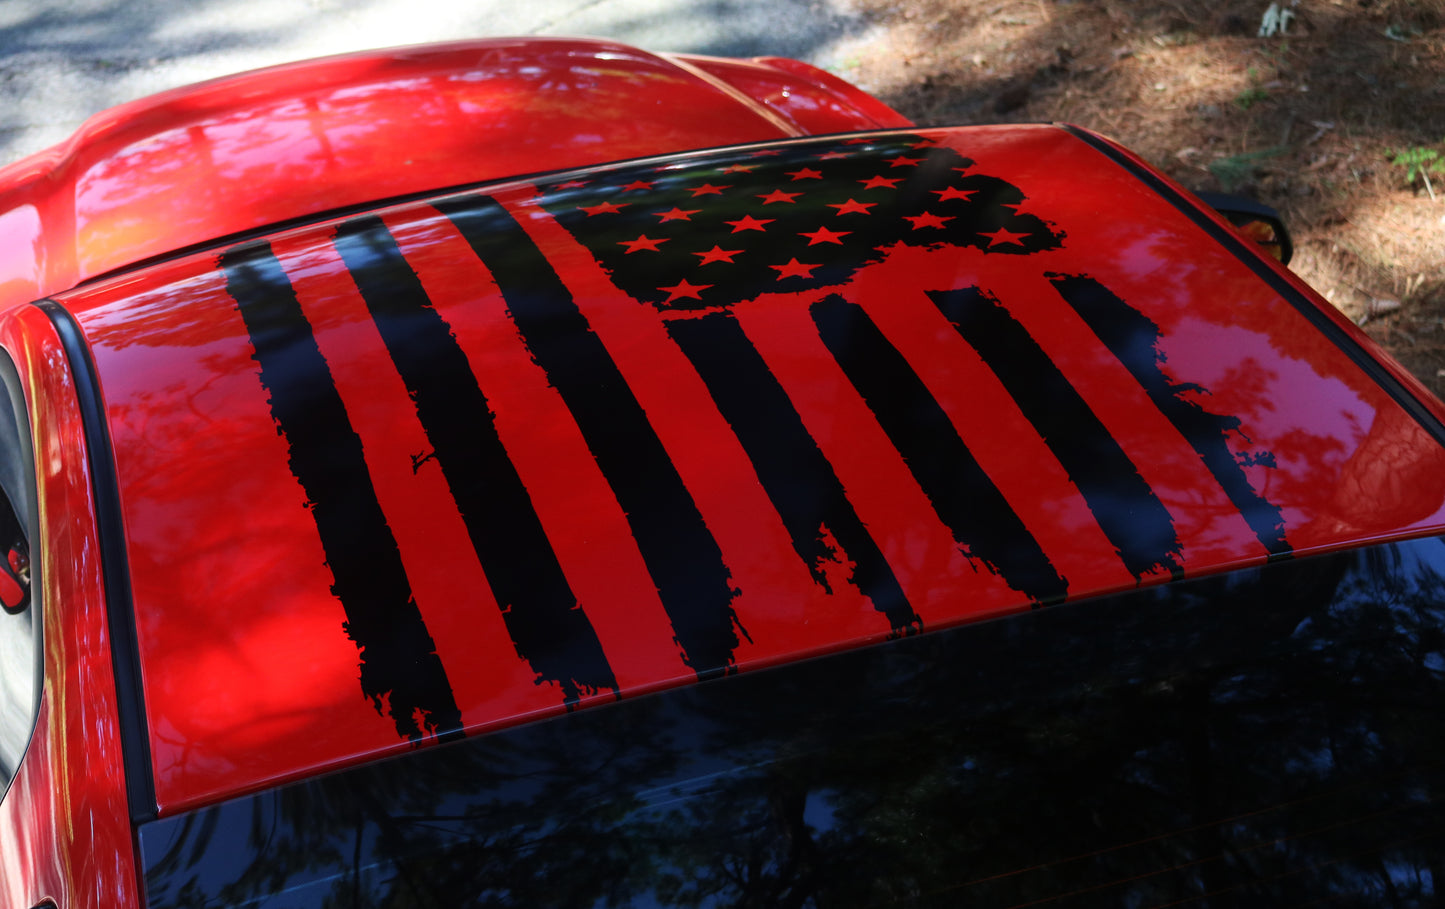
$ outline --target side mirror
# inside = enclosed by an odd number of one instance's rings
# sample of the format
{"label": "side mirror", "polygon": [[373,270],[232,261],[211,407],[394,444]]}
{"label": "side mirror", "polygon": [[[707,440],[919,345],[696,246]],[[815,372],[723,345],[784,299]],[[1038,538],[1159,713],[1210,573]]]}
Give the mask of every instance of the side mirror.
{"label": "side mirror", "polygon": [[1248,199],[1228,194],[1201,192],[1196,194],[1198,198],[1228,220],[1242,236],[1253,242],[1273,258],[1286,265],[1291,261],[1293,250],[1291,239],[1279,213],[1270,207]]}

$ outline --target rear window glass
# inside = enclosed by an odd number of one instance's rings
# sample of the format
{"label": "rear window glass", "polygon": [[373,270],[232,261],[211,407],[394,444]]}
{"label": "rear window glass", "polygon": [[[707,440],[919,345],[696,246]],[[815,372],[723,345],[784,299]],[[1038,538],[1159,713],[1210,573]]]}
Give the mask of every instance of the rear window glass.
{"label": "rear window glass", "polygon": [[4,791],[15,776],[34,727],[40,684],[38,587],[32,595],[30,546],[36,519],[35,487],[28,421],[19,379],[12,361],[0,351],[0,792]]}
{"label": "rear window glass", "polygon": [[1292,562],[1035,612],[641,698],[414,754],[150,823],[139,834],[151,906],[1019,906],[1426,905],[1445,869],[1445,541],[1430,539]]}

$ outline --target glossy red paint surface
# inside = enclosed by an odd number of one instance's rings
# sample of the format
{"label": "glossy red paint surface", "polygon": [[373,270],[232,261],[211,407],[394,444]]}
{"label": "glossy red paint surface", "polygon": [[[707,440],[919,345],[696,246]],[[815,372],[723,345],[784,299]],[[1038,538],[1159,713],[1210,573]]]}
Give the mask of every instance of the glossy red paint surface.
{"label": "glossy red paint surface", "polygon": [[786,58],[758,58],[747,60],[678,54],[667,58],[681,65],[689,65],[732,86],[748,98],[767,106],[800,134],[817,134],[871,128],[909,127],[912,123],[887,106],[848,83],[822,70],[803,62]]}
{"label": "glossy red paint surface", "polygon": [[444,187],[653,154],[815,132],[832,132],[907,124],[883,105],[826,75],[756,63],[671,59],[599,40],[534,38],[486,40],[358,54],[267,69],[180,89],[118,107],[89,120],[70,141],[0,170],[0,305],[37,299],[109,270],[203,241],[325,210]]}
{"label": "glossy red paint surface", "polygon": [[[1445,420],[1445,403],[1438,398],[1415,376],[1371,341],[1357,327],[1342,311],[1330,304],[1302,279],[1287,267],[1271,261],[1267,263],[1271,269],[1303,295],[1319,302],[1318,310],[1342,330],[1359,340],[1386,371],[1411,391],[1414,397],[1439,419]],[[1137,154],[1104,137],[1098,137],[1119,155],[1143,170],[1153,171],[1149,164]],[[1156,173],[1157,179],[1187,196],[1193,195],[1163,173]],[[1201,204],[1198,209],[1222,225],[1226,225],[1225,219]]]}
{"label": "glossy red paint surface", "polygon": [[[448,730],[443,711],[403,703],[404,671],[378,693],[367,679],[384,644],[354,610],[358,586],[343,564],[366,525],[383,544],[355,562],[395,564],[404,576],[399,609],[424,638],[408,673],[444,667],[446,694],[468,733],[562,711],[569,684],[583,703],[613,699],[613,685],[554,665],[580,666],[594,642],[621,695],[880,640],[914,622],[930,629],[1031,608],[1027,586],[965,546],[816,321],[820,304],[866,317],[897,353],[1076,598],[1263,562],[1269,552],[1300,554],[1445,529],[1445,450],[1394,398],[1254,271],[1125,170],[1057,127],[951,129],[731,152],[498,186],[463,202],[416,203],[278,234],[263,248],[198,254],[63,295],[92,343],[116,446],[160,810],[168,813],[359,760],[410,749],[404,726],[423,739]],[[522,634],[523,603],[497,596],[503,573],[547,575],[543,561],[497,559],[513,539],[481,545],[477,523],[507,508],[499,474],[460,481],[427,398],[431,382],[462,377],[486,397],[452,432],[492,426],[584,621],[579,637],[544,626],[541,645]],[[725,568],[734,636],[723,663],[701,660],[671,611],[645,512],[689,500]],[[757,378],[759,401],[779,388],[809,444],[781,453],[832,473],[854,519],[832,510],[799,537],[759,448],[777,433],[749,433],[747,412],[728,409],[729,375]],[[1030,339],[1098,423],[1052,433],[975,326],[955,329],[938,300],[976,289],[971,311],[1007,311],[1003,326]],[[1080,447],[1087,434],[1120,450],[1170,518],[1176,543],[1130,539],[1154,501],[1120,491],[1121,507],[1091,486]],[[796,194],[840,192],[802,236],[725,228],[760,213],[783,226],[788,202],[745,188],[773,178]],[[1072,278],[1109,291],[1143,346],[1113,347],[1057,283]],[[867,555],[845,532],[862,525],[915,620],[891,621],[860,578]],[[848,233],[889,237],[822,285],[789,276],[823,261]],[[658,502],[632,496],[608,434],[624,424],[642,478],[680,484]],[[691,269],[685,286],[663,264],[631,274],[623,258],[668,242]],[[741,334],[762,365],[705,370],[708,346]],[[348,475],[377,511],[336,516],[330,483]],[[729,253],[773,282],[730,299]],[[535,310],[553,289],[526,249],[544,253],[571,303]],[[1224,468],[1183,428],[1178,413],[1203,414]],[[649,244],[588,234],[593,215],[640,231]],[[568,374],[569,363],[609,363],[620,379]],[[323,411],[347,431],[317,439],[305,435]],[[591,394],[614,395],[604,420],[586,409]],[[1163,399],[1130,369],[1157,370]],[[1234,468],[1245,480],[1231,493],[1220,477]],[[489,508],[467,510],[477,482]],[[985,215],[1004,232],[966,227]],[[419,299],[411,316],[385,309]]]}
{"label": "glossy red paint surface", "polygon": [[0,897],[7,906],[29,907],[50,899],[59,907],[109,907],[137,905],[138,893],[118,727],[109,638],[84,433],[68,363],[49,319],[37,308],[23,305],[0,316],[0,345],[14,357],[25,388],[34,434],[41,528],[39,572],[43,582],[45,677],[37,728],[16,780],[0,805]]}

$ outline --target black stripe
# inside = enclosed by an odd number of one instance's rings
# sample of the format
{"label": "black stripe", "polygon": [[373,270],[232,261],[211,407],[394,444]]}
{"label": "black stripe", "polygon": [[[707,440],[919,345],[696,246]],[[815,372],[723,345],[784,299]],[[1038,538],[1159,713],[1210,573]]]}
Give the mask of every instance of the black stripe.
{"label": "black stripe", "polygon": [[821,337],[894,444],[937,513],[969,555],[984,562],[1015,588],[1040,603],[1062,601],[1068,586],[996,486],[974,458],[940,405],[904,358],[861,307],[834,294],[810,307]]}
{"label": "black stripe", "polygon": [[1049,277],[1058,291],[1137,380],[1161,412],[1191,444],[1272,557],[1292,553],[1284,535],[1282,510],[1253,489],[1242,467],[1227,445],[1230,433],[1239,431],[1239,417],[1212,414],[1185,396],[1200,389],[1193,384],[1173,382],[1163,371],[1159,325],[1090,277],[1053,275]]}
{"label": "black stripe", "polygon": [[911,633],[921,628],[921,620],[911,608],[890,566],[846,497],[844,487],[802,422],[787,394],[730,312],[716,312],[701,316],[667,321],[667,330],[694,365],[751,460],[759,480],[789,532],[795,549],[808,565],[816,582],[829,589],[821,563],[836,556],[822,532],[826,529],[856,565],[851,580],[887,618],[894,633]]}
{"label": "black stripe", "polygon": [[593,332],[563,281],[517,221],[500,205],[486,196],[446,199],[436,205],[456,226],[494,277],[533,356],[569,408],[595,460],[614,491],[670,619],[687,665],[700,674],[729,670],[739,643],[730,574],[717,544],[647,417],[600,338]]}
{"label": "black stripe", "polygon": [[544,679],[558,684],[567,703],[600,689],[618,686],[594,629],[570,587],[522,481],[497,432],[488,401],[452,331],[432,305],[420,281],[379,218],[365,216],[339,225],[333,242],[362,295],[409,394],[470,537],[518,654]]}
{"label": "black stripe", "polygon": [[1104,533],[1114,545],[1128,570],[1138,578],[1164,568],[1177,578],[1183,575],[1178,559],[1182,550],[1169,513],[1116,441],[1061,372],[1025,330],[1000,303],[974,288],[927,292],[940,310],[999,378],[1024,413],[1043,438],[1084,497]]}
{"label": "black stripe", "polygon": [[130,816],[136,824],[155,819],[157,812],[149,734],[140,666],[138,641],[118,483],[105,408],[92,359],[81,330],[71,313],[48,299],[37,304],[53,323],[70,367],[82,421],[88,455],[88,470],[94,497],[103,581],[107,605],[107,620],[116,685],[117,715]]}
{"label": "black stripe", "polygon": [[388,710],[399,735],[416,741],[432,731],[444,738],[461,736],[461,717],[443,667],[412,595],[398,548],[372,486],[362,446],[291,285],[269,245],[262,242],[228,250],[218,258],[249,334],[273,417],[288,443],[290,468],[306,494],[334,582],[331,589],[346,613],[345,629],[360,651],[360,686],[379,711]]}
{"label": "black stripe", "polygon": [[1077,127],[1064,125],[1063,129],[1098,151],[1152,189],[1243,263],[1382,388],[1434,438],[1445,446],[1445,425],[1373,355],[1362,347],[1359,340],[1298,290],[1266,261],[1260,249],[1216,222],[1161,177],[1130,159],[1099,136]]}

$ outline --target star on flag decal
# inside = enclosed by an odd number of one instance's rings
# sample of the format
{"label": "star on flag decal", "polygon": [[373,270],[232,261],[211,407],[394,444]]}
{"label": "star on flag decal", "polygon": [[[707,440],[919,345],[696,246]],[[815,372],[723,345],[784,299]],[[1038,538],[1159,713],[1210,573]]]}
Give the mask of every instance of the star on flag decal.
{"label": "star on flag decal", "polygon": [[980,234],[989,238],[989,249],[1000,244],[1010,244],[1021,245],[1023,238],[1027,236],[1026,234],[1012,232],[1002,228],[993,232]]}
{"label": "star on flag decal", "polygon": [[793,142],[771,149],[716,152],[660,167],[625,166],[586,175],[588,180],[538,184],[541,206],[590,251],[618,287],[638,301],[666,309],[707,309],[727,306],[768,292],[845,285],[856,271],[897,245],[970,247],[994,255],[1022,255],[1061,247],[1064,237],[1038,215],[1022,213],[1027,197],[1019,187],[982,171],[960,151],[915,133],[884,134],[840,140],[830,138]]}
{"label": "star on flag decal", "polygon": [[713,285],[692,285],[684,279],[676,285],[659,289],[668,292],[669,296],[664,302],[670,302],[681,299],[700,299],[699,292],[707,289]]}
{"label": "star on flag decal", "polygon": [[778,190],[757,197],[763,200],[763,204],[784,203],[792,203],[803,193],[788,193]]}
{"label": "star on flag decal", "polygon": [[744,250],[724,250],[715,244],[710,250],[693,253],[700,257],[699,265],[704,265],[713,262],[725,262],[731,264],[734,256],[741,254]]}
{"label": "star on flag decal", "polygon": [[668,238],[649,238],[644,234],[635,239],[629,240],[619,241],[619,244],[627,247],[627,253],[632,253],[644,250],[659,251],[659,244],[667,242]]}
{"label": "star on flag decal", "polygon": [[851,233],[847,231],[841,232],[835,232],[831,231],[826,227],[820,227],[817,231],[811,232],[801,232],[802,236],[809,237],[809,246],[816,245],[822,243],[829,243],[841,245],[841,238]]}
{"label": "star on flag decal", "polygon": [[662,222],[678,220],[690,220],[690,216],[698,213],[701,209],[687,210],[683,210],[675,206],[667,212],[658,213]]}
{"label": "star on flag decal", "polygon": [[768,266],[778,271],[779,278],[797,277],[812,278],[811,272],[822,266],[803,264],[798,262],[797,258],[792,258],[789,262],[782,265],[774,265]]}
{"label": "star on flag decal", "polygon": [[953,216],[940,216],[926,212],[915,216],[903,216],[905,220],[910,222],[914,231],[924,228],[943,228],[948,220],[953,220]]}
{"label": "star on flag decal", "polygon": [[734,227],[732,233],[751,230],[754,231],[764,231],[768,223],[773,223],[772,219],[759,220],[748,215],[737,221],[724,222]]}
{"label": "star on flag decal", "polygon": [[621,208],[627,204],[625,203],[621,206],[608,202],[603,202],[594,206],[578,206],[579,210],[585,212],[589,217],[602,214],[611,214],[620,213]]}

